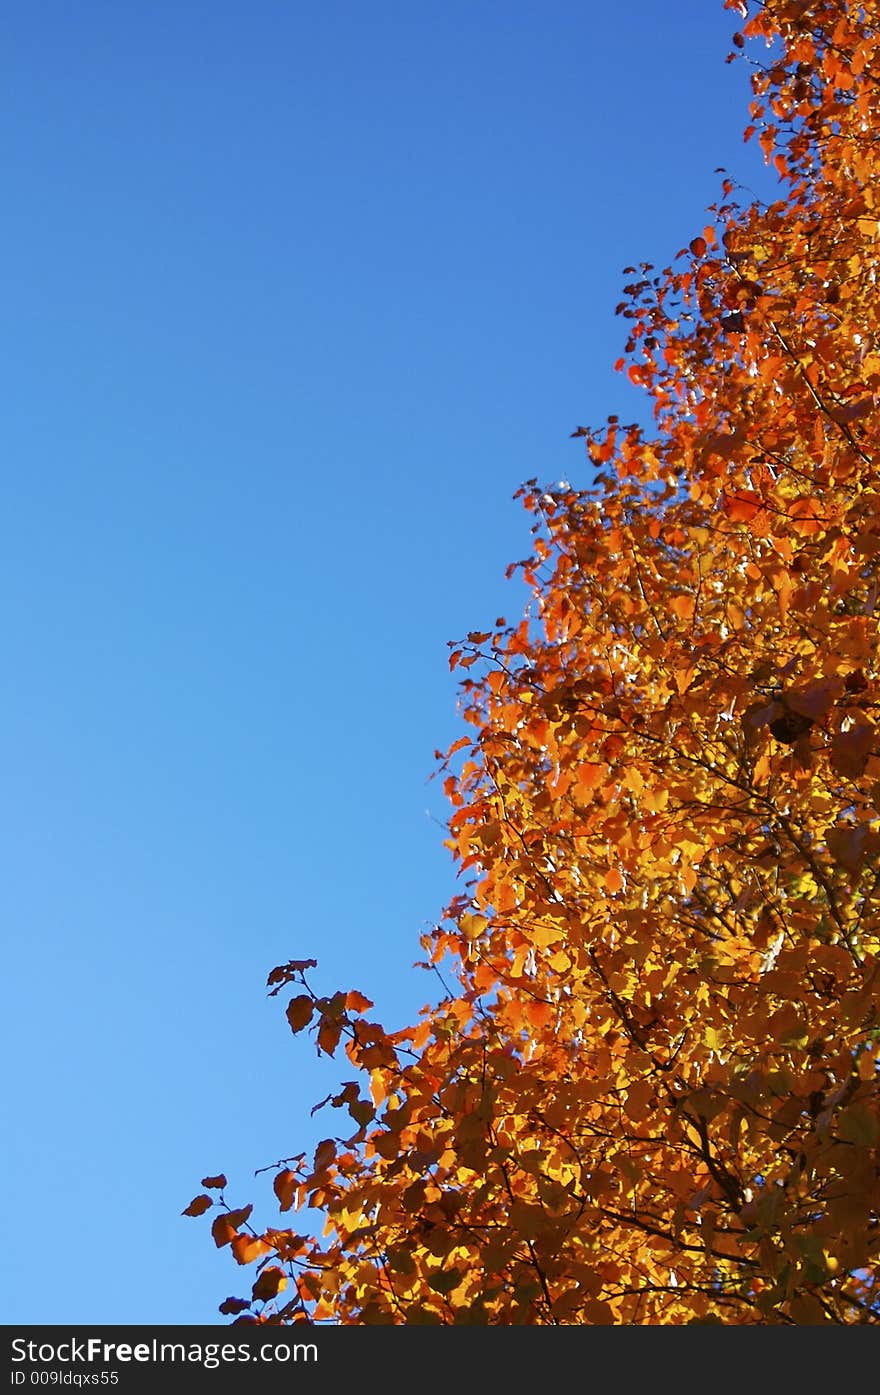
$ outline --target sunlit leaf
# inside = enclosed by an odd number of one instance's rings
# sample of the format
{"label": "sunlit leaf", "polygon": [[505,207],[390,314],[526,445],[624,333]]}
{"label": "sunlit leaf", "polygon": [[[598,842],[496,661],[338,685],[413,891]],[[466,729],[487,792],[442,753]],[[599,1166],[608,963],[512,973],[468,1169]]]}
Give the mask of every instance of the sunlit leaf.
{"label": "sunlit leaf", "polygon": [[296,1174],[287,1168],[276,1174],[273,1185],[282,1212],[290,1210],[295,1196],[298,1184]]}
{"label": "sunlit leaf", "polygon": [[[732,47],[755,57],[748,122],[778,191],[763,202],[725,176],[706,225],[661,269],[636,261],[617,307],[626,333],[616,365],[643,394],[642,427],[617,418],[575,430],[582,482],[526,480],[517,493],[528,515],[527,554],[507,570],[527,592],[520,617],[449,644],[464,732],[436,757],[448,814],[444,840],[456,873],[448,906],[421,934],[418,961],[428,985],[399,1031],[364,1018],[374,1002],[356,990],[318,994],[305,979],[315,961],[293,960],[269,974],[270,992],[293,986],[287,1017],[295,1034],[314,1024],[321,1057],[336,1055],[353,1078],[333,1082],[323,1103],[328,1139],[258,1171],[271,1173],[279,1212],[297,1207],[312,1234],[244,1229],[251,1208],[215,1215],[211,1233],[242,1265],[259,1260],[254,1301],[273,1302],[291,1277],[284,1306],[251,1312],[236,1298],[222,1310],[238,1320],[339,1325],[872,1325],[880,1280],[876,1153],[880,1138],[880,532],[880,141],[880,1],[727,0],[743,22]],[[254,1133],[253,1120],[222,1095],[216,1117]],[[396,677],[406,680],[408,656],[395,650]],[[370,993],[382,1000],[382,955]],[[344,857],[347,832],[327,831]],[[388,885],[399,874],[388,844]]]}
{"label": "sunlit leaf", "polygon": [[260,1237],[251,1235],[247,1233],[239,1233],[231,1240],[231,1250],[237,1262],[242,1265],[248,1264],[269,1251],[271,1247]]}

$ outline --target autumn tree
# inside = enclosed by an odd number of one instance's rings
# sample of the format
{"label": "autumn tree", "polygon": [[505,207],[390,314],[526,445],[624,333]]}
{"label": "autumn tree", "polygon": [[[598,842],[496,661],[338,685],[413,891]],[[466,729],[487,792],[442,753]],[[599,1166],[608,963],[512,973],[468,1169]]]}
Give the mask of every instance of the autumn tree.
{"label": "autumn tree", "polygon": [[[669,269],[633,268],[621,311],[630,333],[620,368],[651,397],[656,425],[578,429],[597,474],[588,488],[520,491],[535,524],[531,559],[520,565],[532,597],[524,619],[453,647],[468,730],[441,762],[451,809],[448,840],[463,886],[423,947],[452,988],[410,1028],[385,1031],[360,993],[319,994],[311,985],[312,961],[291,962],[269,975],[294,1032],[315,1031],[320,1051],[345,1057],[348,1077],[326,1103],[327,1136],[314,1153],[277,1164],[274,1187],[282,1215],[266,1226],[226,1201],[225,1178],[207,1178],[188,1215],[211,1210],[214,1240],[252,1270],[243,1296],[220,1307],[243,1320],[391,1324],[877,1323],[880,1232],[880,778],[878,630],[880,607],[880,302],[878,296],[880,189],[880,3],[876,0],[726,0],[743,21],[733,43],[753,65],[750,136],[779,175],[777,200],[741,201],[728,180],[706,226]],[[323,1214],[323,1234],[312,1235],[308,1207]],[[299,1230],[287,1225],[294,1208],[306,1208]]]}

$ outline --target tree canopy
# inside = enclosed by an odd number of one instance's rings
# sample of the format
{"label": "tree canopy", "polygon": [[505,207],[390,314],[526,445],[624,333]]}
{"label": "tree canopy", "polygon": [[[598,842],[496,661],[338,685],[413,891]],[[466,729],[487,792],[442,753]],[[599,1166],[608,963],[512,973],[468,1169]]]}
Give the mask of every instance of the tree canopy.
{"label": "tree canopy", "polygon": [[587,489],[527,483],[519,493],[534,522],[530,558],[517,564],[531,592],[526,615],[452,646],[467,731],[439,761],[451,807],[447,840],[462,886],[422,948],[450,988],[407,1029],[385,1030],[360,992],[318,993],[311,959],[276,967],[268,977],[294,1032],[315,1032],[319,1051],[339,1055],[346,1077],[325,1104],[328,1138],[274,1169],[279,1215],[267,1225],[226,1200],[226,1178],[210,1177],[185,1214],[212,1213],[214,1241],[251,1270],[244,1295],[220,1306],[240,1321],[358,1324],[854,1324],[880,1321],[877,1260],[880,1246],[880,744],[877,731],[880,586],[880,304],[880,5],[877,0],[726,0],[743,22],[733,44],[753,66],[750,127],[780,181],[775,201],[744,200],[727,178],[707,223],[668,268],[632,267],[620,310],[629,334],[619,368],[651,398],[655,424],[577,428],[593,470]]}

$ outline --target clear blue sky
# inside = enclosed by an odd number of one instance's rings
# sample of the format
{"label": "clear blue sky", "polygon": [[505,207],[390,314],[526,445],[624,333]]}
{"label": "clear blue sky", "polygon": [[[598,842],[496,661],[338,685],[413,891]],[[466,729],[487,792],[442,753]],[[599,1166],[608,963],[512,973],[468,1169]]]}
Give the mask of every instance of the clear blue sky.
{"label": "clear blue sky", "polygon": [[528,518],[510,497],[525,477],[588,479],[574,427],[643,408],[613,367],[625,329],[613,314],[628,261],[665,263],[702,227],[724,167],[749,182],[761,178],[757,155],[740,141],[747,99],[745,66],[723,64],[734,22],[713,0],[632,0],[627,6],[548,0],[234,0],[85,1],[7,6],[2,49],[3,304],[2,719],[3,1134],[0,1191],[9,1232],[0,1256],[2,1322],[212,1322],[225,1295],[247,1293],[253,1274],[214,1249],[206,1222],[179,1217],[205,1173],[226,1170],[235,1202],[269,1200],[270,1183],[252,1170],[312,1144],[337,1122],[308,1110],[347,1069],[318,1065],[311,1040],[290,1038],[281,1000],[264,995],[268,969],[295,956],[318,958],[317,988],[361,988],[389,1027],[410,1022],[434,986],[411,968],[422,932],[458,888],[437,822],[446,813],[431,753],[460,734],[446,641],[521,610],[522,596],[503,568],[528,551]]}

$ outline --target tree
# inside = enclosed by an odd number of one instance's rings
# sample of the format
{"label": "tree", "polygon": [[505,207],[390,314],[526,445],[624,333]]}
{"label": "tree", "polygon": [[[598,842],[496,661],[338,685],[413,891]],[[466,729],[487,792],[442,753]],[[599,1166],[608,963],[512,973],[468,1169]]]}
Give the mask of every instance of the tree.
{"label": "tree", "polygon": [[578,433],[598,474],[589,489],[544,491],[532,480],[519,492],[534,519],[532,558],[520,566],[533,598],[524,619],[453,647],[469,730],[440,761],[451,806],[448,844],[466,882],[424,942],[428,962],[455,986],[412,1027],[390,1033],[368,1017],[372,1003],[356,992],[319,996],[308,982],[313,960],[277,967],[268,978],[273,993],[295,989],[286,1009],[293,1032],[315,1031],[321,1052],[343,1051],[356,1076],[326,1102],[336,1123],[314,1153],[278,1164],[273,1186],[283,1214],[307,1204],[324,1215],[323,1237],[250,1224],[251,1208],[229,1209],[222,1178],[209,1178],[186,1214],[214,1209],[213,1239],[259,1270],[250,1296],[220,1305],[241,1320],[413,1324],[875,1323],[880,1319],[877,1260],[880,1237],[880,745],[877,734],[880,585],[880,337],[877,286],[880,202],[880,5],[877,0],[725,0],[745,21],[734,45],[767,40],[754,67],[751,127],[780,181],[777,201],[740,204],[728,179],[709,225],[661,275],[643,263],[618,308],[630,327],[622,369],[653,398],[654,435],[616,420]]}

